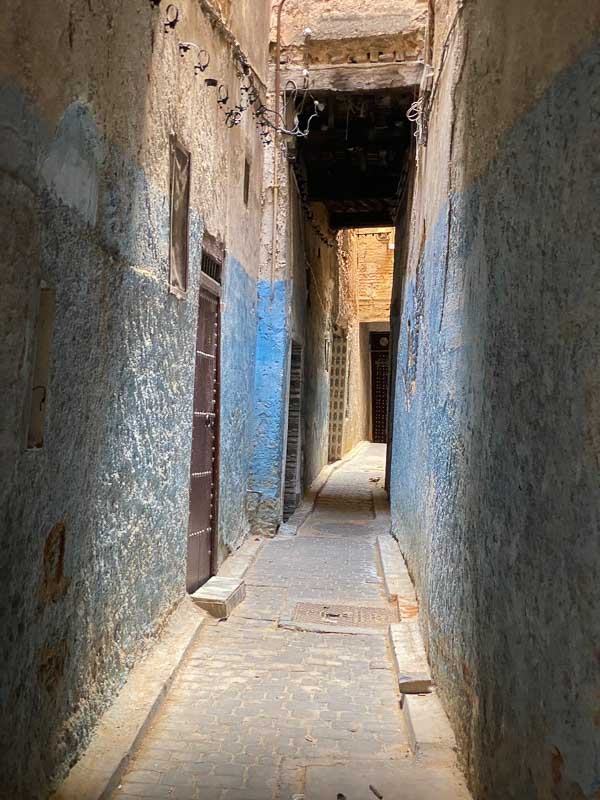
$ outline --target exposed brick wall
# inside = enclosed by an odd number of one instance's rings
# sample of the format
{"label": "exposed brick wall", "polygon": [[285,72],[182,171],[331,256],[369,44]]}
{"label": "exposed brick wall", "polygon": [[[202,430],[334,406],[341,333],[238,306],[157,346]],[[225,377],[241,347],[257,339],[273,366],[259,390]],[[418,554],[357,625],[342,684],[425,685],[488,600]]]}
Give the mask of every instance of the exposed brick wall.
{"label": "exposed brick wall", "polygon": [[356,268],[358,287],[358,314],[360,322],[389,321],[393,274],[394,252],[394,230],[385,228],[377,228],[358,232],[355,239],[356,257]]}

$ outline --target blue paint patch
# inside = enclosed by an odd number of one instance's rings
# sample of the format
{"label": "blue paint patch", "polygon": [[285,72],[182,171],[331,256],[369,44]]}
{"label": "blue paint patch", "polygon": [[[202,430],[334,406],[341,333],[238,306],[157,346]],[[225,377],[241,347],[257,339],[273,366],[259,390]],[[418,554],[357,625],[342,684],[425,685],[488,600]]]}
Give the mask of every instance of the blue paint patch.
{"label": "blue paint patch", "polygon": [[229,257],[225,267],[222,303],[221,376],[220,468],[219,523],[220,541],[227,546],[234,546],[249,530],[246,508],[248,485],[248,475],[253,453],[253,417],[249,412],[252,408],[255,378],[256,336],[256,284],[238,261]]}
{"label": "blue paint patch", "polygon": [[257,284],[258,309],[257,316],[255,401],[254,406],[255,425],[254,436],[255,445],[253,454],[251,490],[259,494],[262,511],[258,510],[261,521],[271,527],[279,521],[282,496],[284,441],[287,407],[286,409],[289,341],[288,309],[289,295],[289,286],[287,281],[276,281],[272,289],[270,282],[260,280]]}

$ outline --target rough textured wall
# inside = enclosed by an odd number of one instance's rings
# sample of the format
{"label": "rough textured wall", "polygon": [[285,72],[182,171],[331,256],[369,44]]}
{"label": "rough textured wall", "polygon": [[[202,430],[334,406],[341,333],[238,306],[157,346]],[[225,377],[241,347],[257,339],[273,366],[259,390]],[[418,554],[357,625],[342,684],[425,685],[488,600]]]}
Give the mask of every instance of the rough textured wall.
{"label": "rough textured wall", "polygon": [[[312,233],[310,226],[306,224],[306,248],[308,292],[306,330],[306,342],[304,384],[304,485],[308,487],[328,460],[330,366],[333,323],[335,275],[337,267],[336,249],[325,247]],[[327,214],[322,206],[313,203],[313,210],[317,223],[321,229],[327,231]]]}
{"label": "rough textured wall", "polygon": [[255,533],[274,534],[281,519],[282,511],[284,470],[283,465],[287,419],[287,399],[289,387],[289,354],[290,348],[289,325],[290,280],[278,280],[273,283],[262,278],[258,283],[256,354],[256,371],[254,395],[254,443],[250,487],[253,513],[252,528]]}
{"label": "rough textured wall", "polygon": [[[597,259],[598,189],[591,167],[597,151],[600,12],[589,4],[481,0],[466,5],[452,39],[430,120],[428,147],[420,149],[398,356],[391,487],[393,524],[417,584],[434,673],[452,720],[474,796],[488,800],[595,800],[600,794],[599,668],[600,609],[598,528],[599,354],[600,278]],[[454,8],[436,3],[436,51],[439,57]]]}
{"label": "rough textured wall", "polygon": [[[422,38],[422,31],[427,12],[427,0],[340,0],[287,0],[282,15],[282,42],[284,46],[304,43],[303,31],[309,26],[314,40],[326,40],[353,39],[386,36],[392,34],[403,34],[407,37]],[[275,41],[276,30],[274,13],[271,31],[271,40]]]}
{"label": "rough textured wall", "polygon": [[[303,346],[303,400],[302,405],[303,487],[308,486],[327,462],[329,384],[328,359],[331,339],[336,250],[324,247],[304,217],[289,165],[279,163],[278,174],[279,196],[275,232],[276,250],[274,263],[272,259],[273,227],[273,161],[270,156],[265,164],[265,200],[262,235],[261,278],[259,282],[255,393],[255,439],[250,494],[254,532],[274,534],[281,523],[289,393],[290,350],[292,338]],[[327,231],[326,212],[322,206],[313,206],[314,217],[321,230]]]}
{"label": "rough textured wall", "polygon": [[[261,227],[259,279],[257,286],[257,304],[256,365],[254,395],[254,440],[249,490],[249,505],[251,509],[251,524],[253,532],[274,535],[282,518],[285,445],[286,441],[290,354],[290,313],[293,291],[289,260],[291,237],[288,221],[291,207],[289,187],[290,176],[288,163],[282,160],[279,149],[272,146],[266,156],[263,177],[263,209]],[[270,108],[275,107],[272,92],[265,101]],[[277,184],[277,202],[275,203],[275,184]]]}
{"label": "rough textured wall", "polygon": [[[176,32],[164,34],[163,11],[141,0],[124,5],[57,3],[35,7],[17,1],[5,14],[0,51],[1,158],[0,195],[4,218],[14,222],[1,231],[6,263],[2,295],[2,528],[2,773],[0,794],[16,798],[43,798],[51,781],[84,746],[98,718],[130,668],[184,592],[191,420],[199,261],[204,227],[224,240],[231,258],[226,269],[225,298],[242,323],[252,326],[259,233],[257,211],[260,201],[262,151],[251,120],[229,131],[212,95],[199,90],[191,63],[180,57],[177,47],[179,36],[202,42],[211,52],[211,68],[234,88],[237,78],[232,58],[192,2],[179,2],[181,21]],[[168,293],[169,165],[168,135],[174,129],[192,152],[190,276],[187,300],[181,302]],[[44,448],[26,451],[23,407],[28,403],[39,281],[43,280],[56,291]],[[234,364],[225,360],[225,386],[231,369],[238,370],[239,402],[244,403],[253,366],[247,345]],[[239,413],[225,401],[222,446],[241,435]],[[250,200],[245,208],[241,189],[245,155],[252,161]],[[225,316],[224,341],[234,346],[242,333]],[[246,476],[237,468],[224,475],[242,496]],[[245,525],[239,505],[232,505],[225,524]],[[262,25],[269,10],[266,2],[260,5]],[[235,542],[240,529],[225,532]]]}
{"label": "rough textured wall", "polygon": [[348,332],[348,386],[346,412],[343,435],[343,453],[345,454],[361,441],[368,440],[370,436],[370,385],[369,342],[368,332],[365,326],[354,322]]}
{"label": "rough textured wall", "polygon": [[370,379],[368,335],[359,322],[359,275],[358,244],[359,230],[346,230],[338,234],[338,250],[336,284],[336,301],[334,305],[334,323],[347,333],[347,386],[345,416],[343,430],[342,450],[344,454],[361,441],[369,438],[370,426],[370,404],[369,383]]}
{"label": "rough textured wall", "polygon": [[225,265],[222,296],[220,417],[221,431],[218,522],[219,526],[219,563],[237,546],[250,531],[246,494],[249,488],[249,476],[253,455],[254,437],[253,410],[255,376],[257,283],[234,257],[229,256]]}
{"label": "rough textured wall", "polygon": [[361,322],[390,321],[390,307],[394,266],[394,257],[395,233],[393,229],[379,228],[381,229],[365,229],[357,232],[356,239],[356,251],[358,286],[358,317]]}

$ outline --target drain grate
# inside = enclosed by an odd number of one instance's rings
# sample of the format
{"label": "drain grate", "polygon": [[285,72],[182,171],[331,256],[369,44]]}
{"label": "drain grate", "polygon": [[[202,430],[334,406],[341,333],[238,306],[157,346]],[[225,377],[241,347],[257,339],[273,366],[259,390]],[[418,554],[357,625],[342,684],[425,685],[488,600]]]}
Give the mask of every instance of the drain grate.
{"label": "drain grate", "polygon": [[398,622],[398,616],[393,608],[386,608],[363,606],[313,604],[300,602],[294,606],[292,614],[292,621],[299,623],[327,624],[332,626],[360,628],[385,628],[391,623]]}

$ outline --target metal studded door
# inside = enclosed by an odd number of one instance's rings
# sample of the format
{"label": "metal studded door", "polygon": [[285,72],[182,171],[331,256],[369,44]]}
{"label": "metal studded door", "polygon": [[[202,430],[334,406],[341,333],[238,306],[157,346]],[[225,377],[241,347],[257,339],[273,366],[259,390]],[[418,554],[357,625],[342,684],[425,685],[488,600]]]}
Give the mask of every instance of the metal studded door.
{"label": "metal studded door", "polygon": [[389,372],[389,333],[371,333],[370,338],[371,360],[372,408],[372,442],[387,443],[388,392]]}
{"label": "metal studded door", "polygon": [[186,586],[188,592],[193,592],[213,575],[217,528],[219,413],[219,345],[220,323],[220,286],[213,276],[220,278],[220,264],[207,253],[203,253],[196,347],[196,360],[190,486],[187,571]]}

